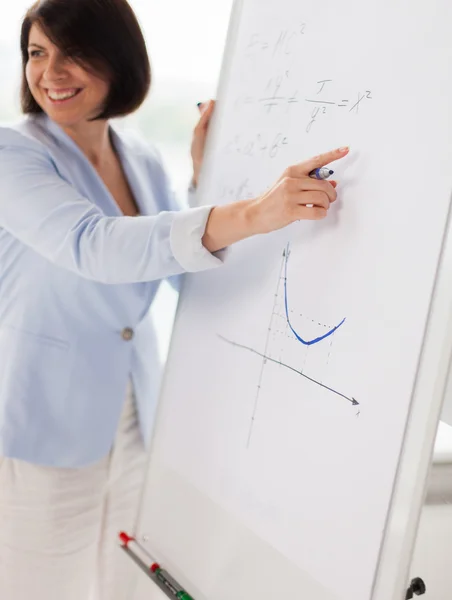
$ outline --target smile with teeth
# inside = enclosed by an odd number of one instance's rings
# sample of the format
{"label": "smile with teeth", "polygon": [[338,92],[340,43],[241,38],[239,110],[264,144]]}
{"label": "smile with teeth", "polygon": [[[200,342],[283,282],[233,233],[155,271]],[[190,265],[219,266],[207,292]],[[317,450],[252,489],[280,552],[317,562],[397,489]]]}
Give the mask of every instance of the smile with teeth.
{"label": "smile with teeth", "polygon": [[61,90],[55,91],[57,90],[52,90],[48,89],[47,92],[48,97],[53,101],[61,101],[68,100],[76,96],[82,89],[76,88],[70,88],[72,89]]}

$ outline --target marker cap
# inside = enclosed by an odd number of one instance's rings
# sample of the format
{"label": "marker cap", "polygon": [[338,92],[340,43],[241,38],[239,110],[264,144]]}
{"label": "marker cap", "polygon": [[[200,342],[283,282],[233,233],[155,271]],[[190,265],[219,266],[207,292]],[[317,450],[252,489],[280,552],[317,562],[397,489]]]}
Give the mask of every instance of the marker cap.
{"label": "marker cap", "polygon": [[135,539],[124,532],[120,532],[119,537],[119,538],[123,544],[123,545],[127,547],[130,542],[135,541]]}

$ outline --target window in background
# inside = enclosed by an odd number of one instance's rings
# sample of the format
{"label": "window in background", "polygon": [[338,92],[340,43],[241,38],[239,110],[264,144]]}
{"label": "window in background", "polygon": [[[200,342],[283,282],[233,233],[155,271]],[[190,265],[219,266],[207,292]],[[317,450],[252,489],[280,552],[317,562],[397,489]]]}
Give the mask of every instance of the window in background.
{"label": "window in background", "polygon": [[[192,171],[190,148],[192,133],[199,117],[197,103],[215,97],[232,0],[167,0],[163,2],[155,0],[129,0],[137,15],[144,32],[150,56],[153,73],[153,82],[150,95],[141,108],[133,115],[119,122],[119,126],[135,129],[146,139],[158,146],[179,199],[184,202]],[[20,65],[19,35],[21,19],[34,0],[17,0],[3,3],[0,24],[0,70],[3,82],[0,98],[0,122],[6,122],[20,117],[19,95]],[[153,308],[160,336],[162,358],[166,354],[176,301],[175,296],[165,284]]]}
{"label": "window in background", "polygon": [[148,138],[157,143],[170,170],[175,187],[180,194],[184,194],[191,175],[190,145],[193,129],[199,117],[197,103],[215,97],[232,0],[193,0],[189,2],[178,0],[162,2],[143,0],[131,0],[132,5],[144,30],[152,65],[154,81],[150,96],[144,106],[128,120]]}

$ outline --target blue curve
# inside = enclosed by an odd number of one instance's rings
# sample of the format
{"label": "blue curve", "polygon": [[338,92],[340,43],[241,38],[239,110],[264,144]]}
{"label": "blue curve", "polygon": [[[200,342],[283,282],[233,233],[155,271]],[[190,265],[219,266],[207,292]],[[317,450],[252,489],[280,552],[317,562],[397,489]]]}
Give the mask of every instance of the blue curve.
{"label": "blue curve", "polygon": [[290,322],[288,306],[287,279],[287,268],[288,260],[290,252],[288,243],[286,248],[285,259],[284,287],[285,299],[285,305],[286,319],[290,329],[298,341],[307,346],[313,345],[322,341],[330,336],[338,329],[342,326],[346,319],[345,318],[336,326],[330,330],[324,335],[314,339],[310,340],[304,340],[295,330]]}

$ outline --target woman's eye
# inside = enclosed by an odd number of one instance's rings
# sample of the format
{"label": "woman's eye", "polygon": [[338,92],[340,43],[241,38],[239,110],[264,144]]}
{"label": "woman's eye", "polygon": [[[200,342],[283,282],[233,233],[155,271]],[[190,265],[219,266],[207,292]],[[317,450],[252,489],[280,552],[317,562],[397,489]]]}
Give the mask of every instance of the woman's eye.
{"label": "woman's eye", "polygon": [[37,50],[32,50],[34,51],[30,51],[29,56],[33,58],[37,57],[41,55],[41,51]]}

